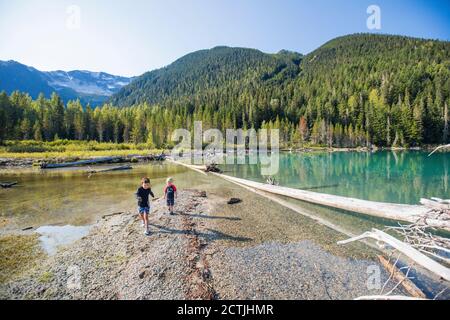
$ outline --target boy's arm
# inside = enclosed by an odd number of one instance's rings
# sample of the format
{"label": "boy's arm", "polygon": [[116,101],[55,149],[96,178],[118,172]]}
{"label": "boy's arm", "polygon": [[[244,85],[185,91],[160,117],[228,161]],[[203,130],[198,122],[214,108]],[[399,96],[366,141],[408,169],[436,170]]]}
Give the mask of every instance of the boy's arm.
{"label": "boy's arm", "polygon": [[167,189],[167,187],[164,187],[164,199],[166,199]]}
{"label": "boy's arm", "polygon": [[150,188],[149,192],[153,199],[154,198],[155,198],[154,194]]}
{"label": "boy's arm", "polygon": [[140,194],[139,189],[138,189],[135,194],[135,196],[138,201],[138,204],[142,199],[142,198]]}

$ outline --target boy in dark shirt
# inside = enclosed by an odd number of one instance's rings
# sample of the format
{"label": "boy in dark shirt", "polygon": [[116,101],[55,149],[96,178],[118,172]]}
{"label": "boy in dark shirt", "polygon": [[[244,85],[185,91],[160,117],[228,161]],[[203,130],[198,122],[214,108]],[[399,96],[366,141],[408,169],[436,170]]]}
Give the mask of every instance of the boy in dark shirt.
{"label": "boy in dark shirt", "polygon": [[143,225],[145,229],[145,235],[151,235],[148,227],[148,216],[150,212],[150,208],[149,195],[151,195],[154,199],[154,195],[150,187],[150,178],[141,178],[141,187],[138,188],[136,195],[138,202],[138,211]]}
{"label": "boy in dark shirt", "polygon": [[166,200],[170,215],[174,215],[173,211],[175,199],[177,196],[177,191],[176,187],[173,183],[173,179],[172,178],[168,178],[167,180],[167,184],[164,189],[164,197]]}

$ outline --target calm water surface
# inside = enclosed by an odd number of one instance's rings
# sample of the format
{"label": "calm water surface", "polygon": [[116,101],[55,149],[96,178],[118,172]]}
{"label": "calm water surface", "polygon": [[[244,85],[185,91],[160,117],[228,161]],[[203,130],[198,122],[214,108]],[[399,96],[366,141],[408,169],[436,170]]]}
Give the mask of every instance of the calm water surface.
{"label": "calm water surface", "polygon": [[[359,152],[309,153],[280,153],[280,160],[279,173],[274,176],[279,185],[319,192],[375,201],[411,204],[418,204],[421,198],[437,197],[442,198],[450,198],[450,153],[433,154],[430,158],[427,153],[418,151],[398,152],[385,151],[372,153]],[[260,165],[223,165],[227,174],[246,179],[263,182],[267,179],[261,175]]]}
{"label": "calm water surface", "polygon": [[[0,189],[0,231],[14,230],[31,226],[35,228],[52,225],[61,226],[69,225],[82,226],[91,224],[105,214],[123,211],[135,210],[136,202],[134,195],[141,177],[150,176],[156,197],[161,197],[165,179],[169,176],[174,177],[178,188],[198,188],[223,197],[243,196],[243,189],[219,178],[211,176],[207,177],[184,167],[165,162],[134,165],[134,170],[102,173],[89,177],[84,168],[46,170],[34,169],[22,169],[0,170],[0,181],[20,181],[19,186],[9,189]],[[433,197],[450,198],[449,185],[449,176],[450,154],[441,153],[428,157],[424,152],[378,152],[373,154],[353,152],[281,154],[279,175],[274,176],[280,185],[320,192],[371,200],[401,203],[418,203],[421,197]],[[380,227],[388,223],[379,219],[310,204],[286,198],[309,213],[316,215],[353,233],[365,231],[373,227]],[[261,174],[259,165],[247,165],[223,166],[227,174],[257,181],[266,181]],[[287,209],[278,205],[269,206],[267,202],[259,208],[261,218],[266,210],[267,217],[282,223]],[[246,193],[241,214],[253,211],[257,203],[262,202],[261,197],[253,194]],[[235,213],[236,208],[225,206],[221,209],[229,215]]]}

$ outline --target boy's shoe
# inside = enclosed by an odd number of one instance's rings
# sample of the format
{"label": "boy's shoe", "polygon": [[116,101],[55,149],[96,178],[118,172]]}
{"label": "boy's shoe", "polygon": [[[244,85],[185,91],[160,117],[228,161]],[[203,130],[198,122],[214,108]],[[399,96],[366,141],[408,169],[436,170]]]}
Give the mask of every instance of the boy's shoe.
{"label": "boy's shoe", "polygon": [[143,221],[141,224],[142,227],[145,227],[145,223]]}
{"label": "boy's shoe", "polygon": [[144,233],[146,236],[150,236],[151,234],[152,233],[148,230],[147,229]]}

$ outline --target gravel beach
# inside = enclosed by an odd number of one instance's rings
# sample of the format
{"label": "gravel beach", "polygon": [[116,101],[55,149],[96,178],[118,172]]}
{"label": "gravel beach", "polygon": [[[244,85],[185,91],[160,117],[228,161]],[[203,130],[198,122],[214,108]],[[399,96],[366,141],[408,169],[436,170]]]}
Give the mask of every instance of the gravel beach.
{"label": "gravel beach", "polygon": [[[0,285],[0,298],[5,299],[351,299],[362,295],[377,294],[379,290],[369,290],[367,285],[369,268],[380,266],[370,259],[357,259],[341,254],[337,257],[312,240],[255,242],[249,237],[242,236],[246,231],[231,232],[222,225],[233,226],[233,231],[244,227],[241,218],[217,216],[219,210],[225,208],[227,199],[198,190],[181,190],[177,202],[176,215],[169,216],[163,198],[153,202],[153,210],[150,216],[151,236],[146,236],[137,215],[131,211],[104,217],[92,226],[88,235],[70,245],[60,248],[57,253],[17,279]],[[381,284],[388,277],[387,273],[380,267]],[[231,211],[239,210],[239,207],[232,207]]]}

